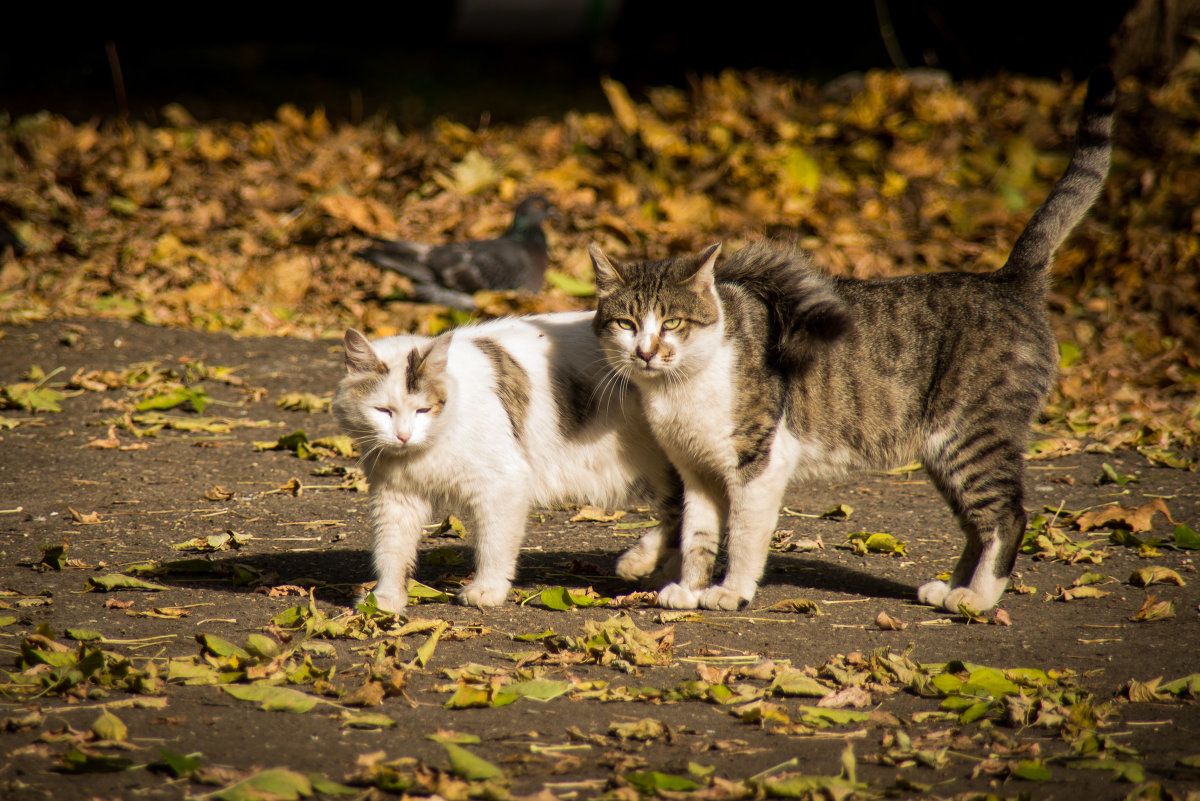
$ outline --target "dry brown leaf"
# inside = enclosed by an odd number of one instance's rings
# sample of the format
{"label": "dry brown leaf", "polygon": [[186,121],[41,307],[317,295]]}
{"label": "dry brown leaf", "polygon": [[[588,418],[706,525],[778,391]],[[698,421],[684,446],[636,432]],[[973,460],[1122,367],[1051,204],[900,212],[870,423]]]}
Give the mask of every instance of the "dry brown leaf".
{"label": "dry brown leaf", "polygon": [[1152,530],[1153,524],[1152,520],[1154,515],[1161,512],[1171,524],[1175,523],[1164,501],[1160,498],[1156,498],[1138,507],[1129,507],[1114,505],[1084,513],[1077,518],[1076,523],[1081,531],[1087,531],[1104,526],[1126,528],[1136,533]]}
{"label": "dry brown leaf", "polygon": [[102,523],[101,516],[97,512],[81,513],[68,505],[68,509],[74,522],[86,525]]}

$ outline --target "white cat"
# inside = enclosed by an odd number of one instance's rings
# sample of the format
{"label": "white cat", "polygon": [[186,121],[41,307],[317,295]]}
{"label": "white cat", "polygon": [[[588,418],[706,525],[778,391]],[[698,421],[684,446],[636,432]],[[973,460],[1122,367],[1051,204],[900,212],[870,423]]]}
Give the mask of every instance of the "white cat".
{"label": "white cat", "polygon": [[501,605],[510,588],[530,506],[550,506],[566,502],[587,503],[613,508],[642,493],[657,506],[662,522],[620,559],[616,572],[627,579],[649,574],[669,557],[678,538],[680,482],[646,425],[635,390],[608,369],[591,327],[592,312],[574,312],[497,320],[458,329],[435,338],[401,335],[370,342],[353,328],[345,333],[347,375],[338,386],[332,409],[343,431],[357,441],[370,487],[374,563],[378,581],[373,593],[381,609],[400,611],[407,604],[407,582],[416,561],[418,544],[434,503],[464,509],[474,518],[476,577],[459,593],[462,603],[479,606]]}

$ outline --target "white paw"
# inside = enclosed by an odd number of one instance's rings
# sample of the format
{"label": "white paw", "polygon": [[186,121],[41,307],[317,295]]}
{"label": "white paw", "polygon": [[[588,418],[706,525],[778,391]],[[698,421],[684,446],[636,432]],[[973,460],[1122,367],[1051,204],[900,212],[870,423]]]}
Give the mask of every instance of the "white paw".
{"label": "white paw", "polygon": [[616,563],[616,574],[621,578],[627,580],[634,580],[648,575],[653,572],[656,564],[656,554],[651,550],[644,549],[639,546],[635,546],[623,553]]}
{"label": "white paw", "polygon": [[748,603],[750,599],[737,590],[721,585],[716,585],[707,588],[700,595],[699,601],[700,606],[707,609],[733,611],[743,608]]}
{"label": "white paw", "polygon": [[946,582],[938,580],[934,580],[920,586],[917,593],[919,601],[924,604],[935,607],[944,608],[943,603],[950,591],[950,587]]}
{"label": "white paw", "polygon": [[376,590],[373,592],[376,604],[379,609],[387,612],[400,613],[405,610],[408,602],[408,597],[406,592],[398,592],[385,590]]}
{"label": "white paw", "polygon": [[677,583],[671,583],[662,588],[658,594],[658,605],[665,608],[678,609],[693,609],[698,607],[698,593]]}
{"label": "white paw", "polygon": [[484,584],[476,581],[466,585],[458,595],[458,601],[464,605],[480,607],[489,607],[501,605],[506,601],[511,584],[507,582],[500,584]]}
{"label": "white paw", "polygon": [[942,605],[947,611],[958,612],[964,608],[975,613],[982,613],[991,609],[995,603],[984,598],[968,586],[952,588],[943,601]]}

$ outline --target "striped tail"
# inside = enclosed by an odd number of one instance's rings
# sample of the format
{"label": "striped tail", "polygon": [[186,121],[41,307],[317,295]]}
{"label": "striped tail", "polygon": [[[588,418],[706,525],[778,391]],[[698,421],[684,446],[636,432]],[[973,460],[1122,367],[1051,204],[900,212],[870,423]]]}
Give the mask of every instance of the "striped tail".
{"label": "striped tail", "polygon": [[1111,162],[1113,122],[1116,90],[1113,74],[1108,67],[1097,67],[1091,75],[1076,135],[1075,149],[1067,169],[1054,186],[1043,204],[1038,208],[1017,240],[1006,263],[999,272],[999,276],[1020,281],[1046,280],[1047,272],[1056,250],[1085,215],[1101,192]]}

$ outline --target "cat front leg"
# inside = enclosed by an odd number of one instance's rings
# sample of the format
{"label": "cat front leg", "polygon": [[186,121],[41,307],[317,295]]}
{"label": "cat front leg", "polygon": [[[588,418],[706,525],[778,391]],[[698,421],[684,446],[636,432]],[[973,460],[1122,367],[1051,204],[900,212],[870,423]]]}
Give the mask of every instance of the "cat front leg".
{"label": "cat front leg", "polygon": [[680,536],[680,576],[678,581],[666,585],[659,591],[658,604],[664,608],[687,609],[695,608],[699,605],[701,591],[711,583],[712,569],[719,545],[722,513],[714,499],[706,493],[695,491],[685,491],[685,495]]}
{"label": "cat front leg", "polygon": [[524,536],[528,504],[523,493],[518,490],[507,490],[490,494],[488,498],[474,505],[474,514],[476,527],[475,548],[475,578],[463,588],[458,597],[461,604],[480,607],[498,606],[506,601],[514,578],[520,546]]}
{"label": "cat front leg", "polygon": [[426,499],[385,484],[372,484],[370,488],[371,516],[373,529],[373,559],[377,581],[373,594],[380,609],[395,612],[403,611],[408,603],[407,583],[416,561],[418,543],[422,534],[422,526],[429,518],[431,507]]}
{"label": "cat front leg", "polygon": [[727,535],[728,562],[725,576],[720,584],[709,587],[700,594],[699,603],[702,608],[718,610],[735,610],[745,607],[753,598],[763,572],[782,497],[790,472],[785,460],[779,460],[752,481],[740,487],[733,487]]}

